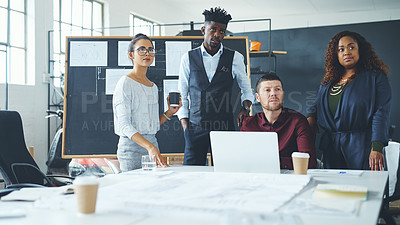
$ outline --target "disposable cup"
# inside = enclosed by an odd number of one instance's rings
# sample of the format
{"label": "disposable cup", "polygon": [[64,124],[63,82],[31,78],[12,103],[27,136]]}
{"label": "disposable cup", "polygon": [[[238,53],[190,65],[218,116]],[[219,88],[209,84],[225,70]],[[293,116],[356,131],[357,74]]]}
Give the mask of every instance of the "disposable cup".
{"label": "disposable cup", "polygon": [[180,96],[180,92],[177,90],[172,90],[169,92],[170,100],[169,98],[170,104],[170,106],[174,106],[175,107],[179,106]]}
{"label": "disposable cup", "polygon": [[294,174],[302,175],[306,175],[307,173],[308,166],[309,160],[310,157],[308,153],[294,152],[292,154],[292,159],[294,171]]}
{"label": "disposable cup", "polygon": [[99,185],[97,180],[96,177],[92,176],[82,176],[84,177],[79,177],[75,178],[74,183],[74,191],[77,201],[77,205],[78,213],[85,214],[91,214],[95,212],[97,196],[98,188]]}

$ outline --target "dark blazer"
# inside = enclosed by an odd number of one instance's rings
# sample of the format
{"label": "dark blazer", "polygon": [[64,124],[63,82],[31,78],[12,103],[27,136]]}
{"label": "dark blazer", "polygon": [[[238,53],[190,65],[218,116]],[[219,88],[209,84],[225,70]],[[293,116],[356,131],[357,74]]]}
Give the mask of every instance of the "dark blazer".
{"label": "dark blazer", "polygon": [[371,141],[378,141],[387,145],[388,139],[388,132],[390,123],[391,95],[391,88],[388,80],[385,74],[372,71],[362,71],[347,85],[343,92],[335,115],[332,115],[329,107],[328,100],[330,89],[333,84],[321,85],[319,91],[317,98],[313,104],[309,109],[309,113],[316,113],[316,117],[322,134],[319,148],[323,151],[324,155],[323,161],[326,168],[369,169],[369,157],[371,149]]}

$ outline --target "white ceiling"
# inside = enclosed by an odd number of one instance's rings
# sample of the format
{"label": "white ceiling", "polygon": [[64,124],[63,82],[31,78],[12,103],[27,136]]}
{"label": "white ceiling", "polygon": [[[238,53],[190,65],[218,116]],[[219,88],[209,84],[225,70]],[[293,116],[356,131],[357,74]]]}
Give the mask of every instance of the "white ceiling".
{"label": "white ceiling", "polygon": [[233,20],[238,20],[268,18],[272,18],[272,29],[278,29],[326,25],[392,20],[400,19],[400,0],[150,0],[144,1],[134,0],[110,0],[108,4],[113,4],[121,1],[126,3],[128,7],[132,7],[131,12],[138,15],[162,24],[179,23],[187,23],[191,21],[200,22],[204,20],[202,13],[204,9],[208,9],[212,7],[219,6],[223,8],[232,15]]}

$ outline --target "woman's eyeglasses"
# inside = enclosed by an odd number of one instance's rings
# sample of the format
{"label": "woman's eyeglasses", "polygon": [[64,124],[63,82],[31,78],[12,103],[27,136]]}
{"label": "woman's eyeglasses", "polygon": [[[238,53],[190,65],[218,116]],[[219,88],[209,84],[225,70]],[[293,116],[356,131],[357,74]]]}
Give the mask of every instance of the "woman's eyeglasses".
{"label": "woman's eyeglasses", "polygon": [[141,47],[137,49],[136,50],[140,56],[144,56],[148,51],[149,55],[154,56],[156,52],[157,51],[153,48],[146,49],[145,47]]}

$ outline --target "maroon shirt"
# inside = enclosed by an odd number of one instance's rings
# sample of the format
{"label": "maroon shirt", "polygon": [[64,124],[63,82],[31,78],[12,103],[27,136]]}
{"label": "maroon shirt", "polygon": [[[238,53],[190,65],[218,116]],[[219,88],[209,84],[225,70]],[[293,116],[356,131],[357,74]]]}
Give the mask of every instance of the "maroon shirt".
{"label": "maroon shirt", "polygon": [[292,152],[304,152],[310,154],[309,168],[316,168],[316,153],[313,134],[305,116],[293,110],[287,108],[283,108],[281,113],[273,125],[268,122],[263,112],[258,113],[253,116],[245,118],[240,131],[253,131],[276,132],[278,135],[280,162],[281,169],[293,169],[292,160],[291,156]]}

